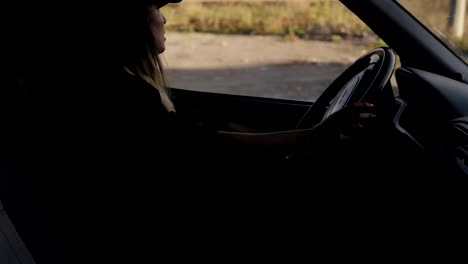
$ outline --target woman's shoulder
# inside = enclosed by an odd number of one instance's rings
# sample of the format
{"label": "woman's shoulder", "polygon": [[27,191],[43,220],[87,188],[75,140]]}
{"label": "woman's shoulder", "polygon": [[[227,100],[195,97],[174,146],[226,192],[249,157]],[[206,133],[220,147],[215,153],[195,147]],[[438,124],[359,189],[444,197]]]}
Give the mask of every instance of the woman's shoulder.
{"label": "woman's shoulder", "polygon": [[148,83],[141,78],[135,75],[123,70],[113,73],[114,77],[114,84],[115,86],[124,90],[131,90],[132,93],[141,93],[149,95],[158,96],[159,98],[159,92],[153,87]]}
{"label": "woman's shoulder", "polygon": [[147,113],[153,113],[156,109],[158,113],[164,110],[158,90],[139,77],[122,70],[120,71],[115,71],[107,77],[108,78],[107,87],[107,99],[113,101],[118,104],[120,108],[131,109],[131,111],[137,111],[141,110],[150,111]]}

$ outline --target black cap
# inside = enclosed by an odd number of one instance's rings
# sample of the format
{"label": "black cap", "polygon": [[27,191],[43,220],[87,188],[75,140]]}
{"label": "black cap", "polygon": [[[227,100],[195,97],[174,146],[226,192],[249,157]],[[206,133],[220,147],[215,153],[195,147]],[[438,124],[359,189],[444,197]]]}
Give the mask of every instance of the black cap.
{"label": "black cap", "polygon": [[179,3],[183,1],[181,0],[149,0],[147,1],[151,4],[153,4],[159,7],[160,8],[164,6],[169,3]]}

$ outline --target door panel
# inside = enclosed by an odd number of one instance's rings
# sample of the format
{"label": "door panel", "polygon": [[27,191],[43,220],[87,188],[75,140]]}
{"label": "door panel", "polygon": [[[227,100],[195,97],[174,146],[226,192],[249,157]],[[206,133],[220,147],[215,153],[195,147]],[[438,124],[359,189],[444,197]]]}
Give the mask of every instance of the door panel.
{"label": "door panel", "polygon": [[295,128],[301,118],[312,104],[309,102],[254,97],[212,93],[193,91],[176,89],[172,89],[179,114],[194,120],[207,123],[216,129],[221,130],[252,132],[261,132],[285,130]]}

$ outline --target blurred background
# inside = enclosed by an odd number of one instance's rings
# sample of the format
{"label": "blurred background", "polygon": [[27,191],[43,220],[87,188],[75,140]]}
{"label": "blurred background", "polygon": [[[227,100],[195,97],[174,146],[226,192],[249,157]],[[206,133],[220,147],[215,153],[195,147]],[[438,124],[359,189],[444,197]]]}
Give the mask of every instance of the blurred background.
{"label": "blurred background", "polygon": [[[340,2],[336,0],[185,0],[180,4],[170,4],[161,10],[167,19],[166,51],[163,55],[170,87],[213,92],[308,101],[314,101],[329,84],[355,60],[372,48],[387,45]],[[466,24],[466,0],[399,0],[399,2],[419,19],[444,42],[462,56],[468,49],[467,33],[463,30]]]}

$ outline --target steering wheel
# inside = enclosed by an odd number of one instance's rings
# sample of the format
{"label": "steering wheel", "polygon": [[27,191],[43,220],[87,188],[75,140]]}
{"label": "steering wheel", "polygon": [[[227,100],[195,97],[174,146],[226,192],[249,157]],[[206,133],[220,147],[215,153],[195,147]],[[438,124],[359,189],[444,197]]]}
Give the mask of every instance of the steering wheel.
{"label": "steering wheel", "polygon": [[327,118],[334,113],[355,102],[371,100],[381,94],[385,86],[390,79],[394,70],[396,61],[394,52],[390,48],[380,47],[370,51],[361,57],[344,71],[322,94],[317,100],[306,112],[297,125],[297,129],[308,128],[314,126]]}

